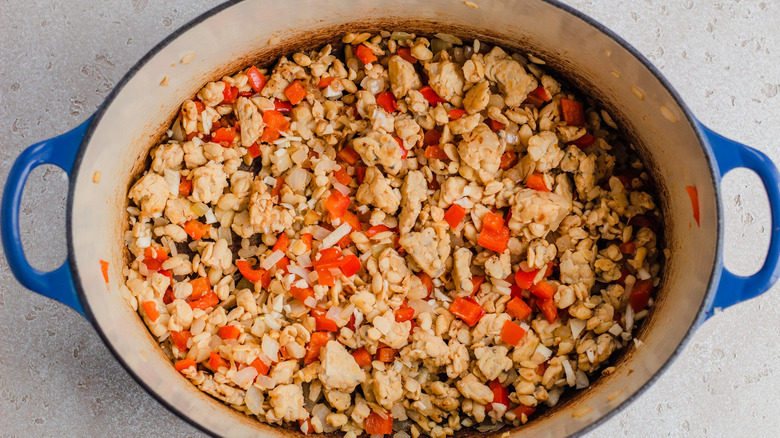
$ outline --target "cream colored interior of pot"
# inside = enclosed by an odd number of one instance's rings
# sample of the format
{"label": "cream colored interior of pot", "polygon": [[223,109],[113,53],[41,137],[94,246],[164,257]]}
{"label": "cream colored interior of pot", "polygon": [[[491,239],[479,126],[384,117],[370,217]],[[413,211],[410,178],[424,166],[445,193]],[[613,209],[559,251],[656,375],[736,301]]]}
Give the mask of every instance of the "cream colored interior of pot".
{"label": "cream colored interior of pot", "polygon": [[[476,38],[533,53],[603,103],[635,139],[661,188],[667,221],[666,241],[671,253],[654,313],[639,335],[645,345],[630,349],[612,374],[512,434],[562,436],[580,431],[631,397],[666,363],[690,328],[706,294],[709,276],[715,262],[718,234],[715,189],[707,161],[694,132],[674,100],[651,73],[625,49],[577,17],[539,0],[479,1],[477,10],[457,0],[399,1],[296,1],[285,2],[247,1],[232,5],[181,34],[140,68],[108,106],[86,148],[75,182],[71,231],[75,263],[89,308],[97,325],[122,360],[159,398],[206,429],[223,436],[275,436],[291,433],[256,422],[200,392],[175,371],[137,315],[124,301],[120,290],[125,253],[122,236],[126,228],[125,195],[131,180],[144,167],[144,158],[160,134],[166,130],[182,101],[195,93],[205,83],[258,60],[261,65],[294,48],[311,48],[337,40],[346,31],[390,29],[427,33],[445,29],[466,39]],[[691,206],[685,188],[688,184],[697,187],[702,211],[701,228],[693,222]],[[100,274],[99,259],[110,261],[110,282],[107,288]],[[95,171],[103,173],[99,185],[91,179]],[[159,85],[166,75],[170,79],[167,88]]]}

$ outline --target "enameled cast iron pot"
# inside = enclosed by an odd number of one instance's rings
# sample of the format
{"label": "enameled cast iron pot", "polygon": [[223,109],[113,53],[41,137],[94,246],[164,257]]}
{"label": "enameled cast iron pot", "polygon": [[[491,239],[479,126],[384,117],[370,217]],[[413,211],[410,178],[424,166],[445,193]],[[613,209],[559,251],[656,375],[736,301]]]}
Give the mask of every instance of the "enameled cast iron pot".
{"label": "enameled cast iron pot", "polygon": [[[88,318],[114,355],[147,391],[182,418],[211,434],[226,436],[278,436],[295,433],[256,422],[199,391],[175,370],[143,323],[120,294],[121,273],[127,257],[122,237],[127,225],[126,194],[132,179],[142,171],[147,153],[169,126],[181,103],[207,82],[256,62],[267,65],[282,54],[337,42],[345,32],[399,30],[425,34],[441,31],[535,54],[554,71],[600,102],[633,139],[657,183],[665,217],[665,240],[670,252],[653,310],[637,335],[645,345],[626,349],[613,373],[514,432],[519,436],[561,436],[579,433],[595,426],[632,400],[671,363],[697,327],[715,310],[764,293],[777,279],[780,248],[780,178],[774,164],[760,152],[717,135],[699,123],[660,73],[630,45],[592,19],[551,0],[480,1],[477,10],[458,0],[408,0],[230,1],[198,17],[155,47],[126,74],[93,117],[66,134],[31,146],[20,155],[9,174],[2,205],[2,239],[11,270],[26,288],[65,303]],[[752,168],[762,179],[773,212],[769,253],[763,267],[752,277],[739,277],[724,269],[722,258],[724,218],[719,185],[724,174],[736,167]],[[27,264],[20,242],[18,216],[22,190],[31,169],[46,163],[58,165],[70,175],[67,214],[68,259],[60,268],[44,274]],[[702,224],[696,224],[686,186],[696,186]],[[108,287],[101,276],[100,259],[110,261]],[[179,61],[193,51],[195,60],[185,65]],[[100,183],[93,183],[94,172],[102,172]],[[168,75],[169,87],[157,85]]]}

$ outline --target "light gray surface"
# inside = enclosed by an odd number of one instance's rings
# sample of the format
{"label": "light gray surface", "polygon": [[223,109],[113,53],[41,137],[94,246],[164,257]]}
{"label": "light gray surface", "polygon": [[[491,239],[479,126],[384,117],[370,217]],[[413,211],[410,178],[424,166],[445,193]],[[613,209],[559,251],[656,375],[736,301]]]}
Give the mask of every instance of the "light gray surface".
{"label": "light gray surface", "polygon": [[[142,55],[170,32],[220,2],[203,0],[153,2],[138,0],[74,2],[6,0],[0,3],[0,132],[4,133],[0,155],[0,178],[5,179],[13,159],[28,145],[69,130],[93,113],[116,82]],[[0,257],[0,407],[0,436],[202,436],[147,395],[112,357],[88,323],[68,308],[23,289],[10,274],[5,259]],[[777,162],[780,158],[778,117],[780,113],[780,5],[773,1],[639,0],[616,1],[568,0],[569,4],[600,21],[638,48],[663,72],[697,116],[716,131],[766,152]],[[687,348],[660,380],[633,404],[587,436],[777,436],[780,431],[780,301],[777,286],[761,297],[727,310],[702,325]],[[747,171],[737,171],[727,177],[723,192],[727,226],[726,264],[742,274],[754,272],[763,260],[769,227],[768,207],[758,179]],[[64,221],[65,179],[57,168],[47,167],[35,171],[25,192],[23,208],[23,240],[34,267],[55,268],[65,257]]]}

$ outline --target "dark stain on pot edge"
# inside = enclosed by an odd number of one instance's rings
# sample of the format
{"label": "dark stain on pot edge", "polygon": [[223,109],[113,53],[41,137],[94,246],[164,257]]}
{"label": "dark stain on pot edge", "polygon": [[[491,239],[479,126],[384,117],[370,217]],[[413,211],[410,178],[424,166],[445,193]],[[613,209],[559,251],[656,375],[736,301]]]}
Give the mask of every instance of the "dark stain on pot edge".
{"label": "dark stain on pot edge", "polygon": [[[278,35],[279,43],[271,48],[263,48],[239,58],[232,62],[215,68],[209,74],[193,78],[190,82],[192,89],[189,95],[195,94],[206,82],[218,79],[253,64],[270,70],[278,58],[299,51],[316,50],[329,43],[338,51],[344,46],[339,36],[349,33],[371,32],[376,34],[379,30],[390,29],[431,36],[430,29],[459,36],[464,40],[478,39],[483,42],[516,51],[528,53],[546,61],[545,69],[567,80],[578,90],[588,89],[592,81],[579,73],[564,55],[535,46],[532,41],[520,38],[506,38],[513,33],[509,30],[487,32],[483,29],[419,20],[398,20],[390,18],[342,24],[338,26],[308,30],[287,36]],[[134,163],[124,193],[118,194],[124,212],[119,229],[124,231],[130,215],[125,211],[129,204],[126,194],[132,183],[137,180],[150,165],[149,150],[165,138],[165,133],[178,114],[178,106],[161,125],[147,127],[149,133],[138,140],[146,140],[149,145]],[[638,143],[639,136],[633,134],[633,124],[618,112],[610,112],[617,124],[623,128],[621,135],[632,142],[651,176],[660,175],[642,143]],[[564,395],[555,408],[542,410],[535,418],[544,418],[559,410],[584,401],[592,387],[610,376],[600,376],[591,381],[590,387]],[[669,206],[667,189],[661,178],[656,178],[658,196],[664,219],[663,230],[671,230],[671,215],[667,214]],[[520,426],[487,433],[482,433],[470,428],[458,431],[455,436],[461,438],[480,436],[498,436],[507,432],[511,434],[519,431],[524,427]],[[619,374],[622,366],[635,350],[633,344],[629,345],[609,361],[617,368],[613,375]],[[652,311],[649,317],[636,329],[635,338],[643,338],[656,322]],[[581,93],[606,109],[610,109],[608,96]],[[297,427],[287,425],[273,428],[297,437],[302,435]],[[663,302],[664,278],[655,297],[656,303]],[[125,250],[124,261],[128,262],[131,258]],[[121,233],[121,247],[125,246],[122,232]],[[666,243],[660,234],[659,241],[662,245]],[[257,422],[264,430],[267,425]],[[338,433],[324,434],[335,437]],[[670,265],[667,259],[665,265]]]}

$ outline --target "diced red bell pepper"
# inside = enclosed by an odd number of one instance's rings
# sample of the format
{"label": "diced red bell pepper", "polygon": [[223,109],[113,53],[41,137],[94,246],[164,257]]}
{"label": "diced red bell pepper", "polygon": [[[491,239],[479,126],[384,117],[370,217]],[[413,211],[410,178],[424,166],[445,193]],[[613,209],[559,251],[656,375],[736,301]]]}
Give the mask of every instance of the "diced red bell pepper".
{"label": "diced red bell pepper", "polygon": [[502,123],[492,119],[490,119],[489,122],[491,130],[495,131],[499,131],[505,129],[506,125]]}
{"label": "diced red bell pepper", "polygon": [[276,243],[272,246],[273,251],[277,251],[286,252],[289,246],[289,238],[286,233],[282,233],[277,239]]}
{"label": "diced red bell pepper", "polygon": [[217,129],[215,133],[212,136],[212,141],[216,143],[220,143],[224,142],[228,143],[232,143],[236,136],[236,127],[231,127],[227,128],[223,127]]}
{"label": "diced red bell pepper", "polygon": [[402,157],[403,159],[407,158],[408,152],[408,150],[404,147],[403,142],[403,140],[398,137],[393,136],[394,140],[395,139],[399,146],[402,152]]}
{"label": "diced red bell pepper", "polygon": [[266,126],[263,131],[260,137],[260,142],[270,143],[280,138],[281,134],[278,130],[269,126]]}
{"label": "diced red bell pepper", "polygon": [[306,305],[307,300],[314,297],[314,293],[313,289],[309,287],[305,288],[299,288],[292,285],[289,290],[290,295],[302,303]]}
{"label": "diced red bell pepper", "polygon": [[364,426],[366,433],[370,435],[379,434],[393,434],[393,417],[389,413],[381,415],[375,412],[373,412],[365,419]]}
{"label": "diced red bell pepper", "polygon": [[202,102],[198,100],[194,100],[193,103],[195,104],[198,114],[201,114],[205,109],[205,104]]}
{"label": "diced red bell pepper", "polygon": [[288,101],[282,101],[278,99],[275,99],[274,104],[274,110],[277,111],[281,113],[288,113],[292,111],[292,103]]}
{"label": "diced red bell pepper", "polygon": [[198,221],[193,219],[185,222],[184,226],[184,230],[192,239],[197,240],[201,239],[211,228],[211,224],[204,224]]}
{"label": "diced red bell pepper", "polygon": [[266,77],[254,66],[252,66],[247,70],[246,74],[250,85],[255,92],[260,92],[264,87],[267,81]]}
{"label": "diced red bell pepper", "polygon": [[267,375],[270,369],[271,368],[260,359],[258,358],[248,365],[256,369],[258,373],[258,375]]}
{"label": "diced red bell pepper", "polygon": [[493,403],[497,403],[502,404],[508,407],[510,403],[508,390],[502,386],[498,380],[493,380],[488,383],[489,387],[493,393]]}
{"label": "diced red bell pepper", "polygon": [[454,315],[460,318],[470,326],[474,326],[481,318],[485,314],[485,310],[472,298],[457,297],[450,306],[449,311]]}
{"label": "diced red bell pepper", "polygon": [[250,156],[250,157],[255,158],[259,157],[261,155],[261,151],[257,143],[253,143],[252,145],[247,148],[247,151]]}
{"label": "diced red bell pepper", "polygon": [[215,371],[216,371],[221,367],[229,368],[230,366],[228,362],[224,359],[216,352],[211,352],[208,363],[210,368]]}
{"label": "diced red bell pepper", "polygon": [[539,109],[542,105],[546,102],[552,99],[552,95],[540,84],[537,88],[530,92],[527,98],[527,102],[532,104]]}
{"label": "diced red bell pepper", "polygon": [[361,268],[361,264],[359,259],[355,254],[350,254],[345,256],[341,268],[342,271],[346,277],[350,277],[358,273]]}
{"label": "diced red bell pepper", "polygon": [[312,250],[313,234],[309,233],[305,233],[301,235],[301,240],[304,244],[307,250]]}
{"label": "diced red bell pepper", "polygon": [[180,180],[179,191],[179,195],[182,196],[189,196],[192,192],[192,181],[189,179],[183,178]]}
{"label": "diced red bell pepper", "polygon": [[526,418],[533,414],[535,411],[535,407],[531,407],[523,405],[518,405],[514,410],[516,416],[519,420],[525,414]]}
{"label": "diced red bell pepper", "polygon": [[403,59],[413,64],[417,62],[417,59],[412,56],[411,53],[411,49],[407,47],[397,48],[397,54]]}
{"label": "diced red bell pepper", "polygon": [[562,115],[564,120],[568,125],[575,126],[580,126],[584,125],[586,121],[582,103],[580,102],[564,98],[562,98],[560,102]]}
{"label": "diced red bell pepper", "polygon": [[240,336],[241,332],[239,328],[234,325],[225,325],[227,326],[220,327],[218,331],[218,336],[223,339],[236,339]]}
{"label": "diced red bell pepper", "polygon": [[519,320],[523,320],[528,318],[532,313],[532,309],[519,297],[513,297],[507,304],[506,308],[506,312],[511,316]]}
{"label": "diced red bell pepper", "polygon": [[633,287],[629,298],[630,304],[635,313],[641,311],[647,307],[650,296],[653,290],[653,285],[652,280],[637,280]]}
{"label": "diced red bell pepper", "polygon": [[476,277],[472,277],[472,284],[473,286],[471,294],[472,297],[476,295],[479,290],[481,289],[481,285],[485,282],[486,278],[483,276],[474,276]]}
{"label": "diced red bell pepper", "polygon": [[352,182],[352,177],[348,175],[347,171],[345,167],[341,167],[333,173],[335,179],[341,184],[347,186]]}
{"label": "diced red bell pepper", "polygon": [[274,110],[266,110],[263,115],[263,120],[266,126],[266,129],[270,128],[280,132],[288,131],[290,123],[281,112]]}
{"label": "diced red bell pepper", "polygon": [[359,184],[362,184],[364,180],[367,167],[363,166],[358,166],[356,169],[356,178]]}
{"label": "diced red bell pepper", "polygon": [[429,159],[449,160],[449,158],[445,151],[436,145],[431,145],[426,148],[425,153],[425,157]]}
{"label": "diced red bell pepper", "polygon": [[582,149],[586,148],[591,145],[595,143],[596,139],[591,133],[586,133],[571,143],[575,145]]}
{"label": "diced red bell pepper", "polygon": [[530,292],[536,296],[541,299],[550,299],[554,296],[555,290],[552,285],[551,285],[545,281],[539,281],[539,282],[530,286]]}
{"label": "diced red bell pepper", "polygon": [[633,254],[636,250],[636,242],[634,241],[629,241],[620,244],[619,249],[622,254]]}
{"label": "diced red bell pepper", "polygon": [[449,118],[452,120],[456,120],[460,118],[467,113],[464,109],[454,108],[449,111]]}
{"label": "diced red bell pepper", "polygon": [[351,165],[355,165],[359,161],[360,157],[358,153],[350,146],[345,147],[337,153],[337,158],[341,159],[341,160],[345,161]]}
{"label": "diced red bell pepper", "polygon": [[521,269],[519,269],[515,275],[515,284],[522,289],[529,289],[533,285],[533,281],[540,270],[534,270],[526,272]]}
{"label": "diced red bell pepper", "polygon": [[319,308],[315,308],[311,310],[311,314],[315,321],[315,331],[323,331],[338,332],[339,328],[335,321],[331,320],[326,315],[328,310]]}
{"label": "diced red bell pepper", "polygon": [[180,351],[184,351],[188,350],[188,341],[191,336],[191,332],[186,330],[182,331],[171,331],[171,338],[176,346]]}
{"label": "diced red bell pepper", "polygon": [[156,307],[156,303],[153,301],[145,301],[141,304],[148,318],[154,323],[159,317],[159,313]]}
{"label": "diced red bell pepper", "polygon": [[545,183],[543,174],[539,173],[533,173],[527,177],[526,184],[525,182],[526,187],[531,188],[538,191],[549,192],[550,190]]}
{"label": "diced red bell pepper", "polygon": [[330,335],[326,332],[322,331],[315,331],[311,336],[304,359],[304,363],[307,364],[312,363],[319,360],[319,355],[321,348],[325,346],[330,339]]}
{"label": "diced red bell pepper", "polygon": [[306,91],[298,80],[295,80],[289,85],[285,88],[284,93],[292,105],[296,105],[297,104],[304,99],[306,95]]}
{"label": "diced red bell pepper", "polygon": [[507,320],[504,324],[502,328],[501,335],[501,339],[505,342],[513,346],[517,346],[522,339],[525,334],[525,330],[523,328],[511,321]]}
{"label": "diced red bell pepper", "polygon": [[485,248],[501,253],[506,249],[509,239],[509,228],[504,225],[504,220],[499,214],[493,213],[486,213],[482,220],[482,230],[479,235],[477,243]]}
{"label": "diced red bell pepper", "polygon": [[317,281],[319,285],[331,287],[335,286],[335,276],[331,273],[330,269],[315,269],[318,275]]}
{"label": "diced red bell pepper", "polygon": [[686,186],[686,190],[688,193],[691,201],[693,212],[693,216],[698,226],[700,226],[700,214],[698,196],[697,189],[693,186]]}
{"label": "diced red bell pepper", "polygon": [[446,103],[447,101],[439,96],[430,86],[427,85],[419,89],[419,90],[423,96],[429,103],[433,107],[440,103]]}
{"label": "diced red bell pepper", "polygon": [[100,262],[101,272],[105,282],[107,285],[109,282],[109,275],[108,270],[109,266],[109,262],[108,262],[104,260],[100,260]]}
{"label": "diced red bell pepper", "polygon": [[465,209],[461,206],[457,204],[452,204],[444,214],[444,219],[453,229],[458,227],[464,218],[466,214]]}
{"label": "diced red bell pepper", "polygon": [[355,360],[360,367],[370,366],[372,362],[372,358],[369,352],[365,348],[361,347],[361,348],[353,352],[352,355]]}
{"label": "diced red bell pepper", "polygon": [[517,164],[518,160],[517,154],[511,151],[507,151],[501,156],[499,169],[506,170],[513,167]]}
{"label": "diced red bell pepper", "polygon": [[272,198],[275,202],[279,202],[281,194],[282,189],[285,183],[284,178],[282,177],[276,177],[276,183],[271,192],[271,196]]}
{"label": "diced red bell pepper", "polygon": [[442,135],[442,132],[435,129],[431,129],[424,134],[423,141],[423,146],[439,145],[439,142]]}
{"label": "diced red bell pepper", "polygon": [[557,308],[551,298],[549,299],[541,299],[537,300],[537,305],[544,315],[549,324],[553,324],[558,317]]}
{"label": "diced red bell pepper", "polygon": [[410,307],[401,307],[394,312],[395,317],[395,321],[400,323],[403,322],[408,321],[413,319],[415,315],[414,309]]}
{"label": "diced red bell pepper", "polygon": [[369,64],[374,62],[378,59],[371,49],[362,44],[361,44],[354,48],[354,52],[357,58],[364,64]]}
{"label": "diced red bell pepper", "polygon": [[312,267],[315,269],[331,269],[343,267],[345,257],[339,249],[332,247],[329,248],[325,248],[318,251],[317,256],[312,262]]}
{"label": "diced red bell pepper", "polygon": [[335,78],[333,77],[327,76],[323,76],[318,83],[317,86],[320,90],[326,88],[331,85],[331,84]]}
{"label": "diced red bell pepper", "polygon": [[391,91],[387,91],[380,94],[376,97],[376,101],[377,105],[381,106],[386,112],[391,113],[395,112],[399,109],[396,98]]}
{"label": "diced red bell pepper", "polygon": [[347,210],[350,203],[350,199],[339,191],[334,189],[329,196],[324,202],[323,206],[328,212],[331,220],[341,218]]}
{"label": "diced red bell pepper", "polygon": [[381,347],[383,348],[378,348],[375,356],[375,360],[385,363],[391,363],[395,360],[398,350],[388,347]]}
{"label": "diced red bell pepper", "polygon": [[431,277],[427,273],[420,271],[422,272],[417,273],[417,276],[426,288],[428,292],[428,297],[430,297],[434,289],[434,285]]}
{"label": "diced red bell pepper", "polygon": [[180,372],[182,372],[187,369],[191,367],[196,366],[196,364],[193,359],[187,358],[186,359],[180,360],[175,363],[175,369]]}
{"label": "diced red bell pepper", "polygon": [[230,104],[235,102],[238,96],[238,88],[229,85],[225,82],[225,87],[223,91],[223,99],[221,104]]}
{"label": "diced red bell pepper", "polygon": [[270,275],[266,270],[261,268],[253,269],[249,261],[245,260],[237,260],[236,264],[242,276],[252,283],[260,282],[263,288],[267,289],[270,284],[271,279]]}
{"label": "diced red bell pepper", "polygon": [[378,234],[384,232],[391,231],[393,230],[383,224],[379,224],[381,225],[377,225],[373,226],[366,231],[366,236],[368,237],[372,237]]}

